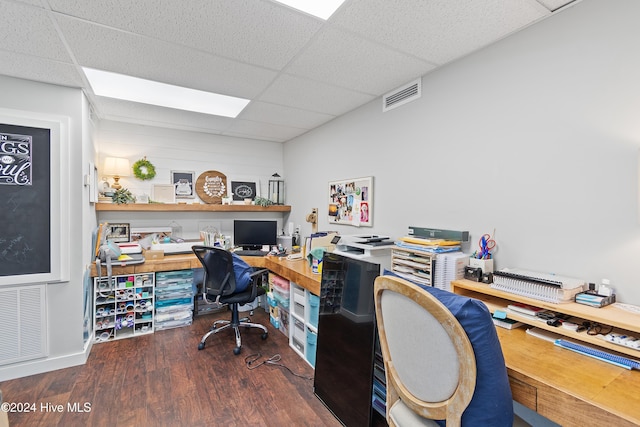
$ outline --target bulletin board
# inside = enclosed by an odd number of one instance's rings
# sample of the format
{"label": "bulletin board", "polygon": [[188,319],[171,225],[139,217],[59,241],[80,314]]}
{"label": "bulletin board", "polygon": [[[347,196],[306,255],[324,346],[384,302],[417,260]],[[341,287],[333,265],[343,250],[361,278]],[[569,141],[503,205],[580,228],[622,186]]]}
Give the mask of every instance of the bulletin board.
{"label": "bulletin board", "polygon": [[3,205],[0,223],[0,285],[58,281],[68,279],[68,254],[63,253],[62,246],[68,247],[68,218],[63,220],[63,203],[68,204],[68,191],[63,189],[62,182],[68,187],[68,162],[61,159],[62,147],[61,134],[67,135],[63,122],[36,119],[3,114],[4,110],[0,110],[0,199]]}
{"label": "bulletin board", "polygon": [[329,223],[350,225],[360,227],[372,227],[373,199],[372,201],[373,189],[373,176],[329,182],[329,194],[328,215]]}

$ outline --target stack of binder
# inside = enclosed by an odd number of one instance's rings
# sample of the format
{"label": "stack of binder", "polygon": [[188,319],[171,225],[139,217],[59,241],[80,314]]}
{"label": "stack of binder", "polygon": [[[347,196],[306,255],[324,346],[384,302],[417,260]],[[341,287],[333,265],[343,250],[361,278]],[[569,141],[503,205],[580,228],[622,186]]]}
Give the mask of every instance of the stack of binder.
{"label": "stack of binder", "polygon": [[584,281],[579,279],[544,273],[534,272],[518,269],[504,269],[493,273],[493,282],[490,286],[495,289],[506,292],[524,296],[543,301],[553,303],[559,303],[570,302],[574,300],[575,295],[583,291],[586,285]]}

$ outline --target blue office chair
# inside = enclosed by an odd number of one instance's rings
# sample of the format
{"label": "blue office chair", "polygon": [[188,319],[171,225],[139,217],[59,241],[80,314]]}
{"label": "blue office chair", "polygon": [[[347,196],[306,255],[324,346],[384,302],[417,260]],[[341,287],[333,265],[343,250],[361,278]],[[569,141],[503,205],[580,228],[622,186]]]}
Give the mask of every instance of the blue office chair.
{"label": "blue office chair", "polygon": [[204,349],[207,338],[212,335],[232,327],[235,331],[236,345],[233,351],[236,356],[241,352],[241,345],[240,327],[249,328],[256,328],[263,331],[261,337],[264,341],[268,336],[268,332],[265,326],[250,322],[248,317],[240,318],[238,309],[239,305],[247,304],[255,300],[257,296],[265,294],[265,290],[258,285],[257,277],[267,271],[266,269],[255,270],[238,256],[228,251],[218,247],[198,246],[193,246],[192,250],[200,261],[204,270],[204,274],[201,288],[204,300],[208,303],[214,300],[221,304],[228,304],[232,312],[231,320],[217,320],[212,326],[211,330],[204,335],[198,346],[198,350]]}

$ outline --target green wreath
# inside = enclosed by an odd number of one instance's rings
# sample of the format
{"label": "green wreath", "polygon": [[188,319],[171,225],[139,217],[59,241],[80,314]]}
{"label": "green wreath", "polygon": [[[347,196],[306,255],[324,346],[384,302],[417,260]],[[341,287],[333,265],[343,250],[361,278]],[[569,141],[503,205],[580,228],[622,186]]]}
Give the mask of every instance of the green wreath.
{"label": "green wreath", "polygon": [[148,161],[145,156],[145,158],[141,159],[134,163],[133,167],[133,171],[136,178],[143,180],[149,180],[155,177],[156,173],[155,168],[152,163]]}

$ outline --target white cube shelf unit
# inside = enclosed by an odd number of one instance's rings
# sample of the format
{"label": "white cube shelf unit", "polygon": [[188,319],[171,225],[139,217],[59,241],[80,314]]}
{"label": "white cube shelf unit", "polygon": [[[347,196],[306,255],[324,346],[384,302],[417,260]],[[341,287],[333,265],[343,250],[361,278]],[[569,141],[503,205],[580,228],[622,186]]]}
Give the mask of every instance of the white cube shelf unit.
{"label": "white cube shelf unit", "polygon": [[104,342],[119,339],[128,338],[144,334],[153,333],[154,329],[154,273],[140,273],[142,274],[119,275],[110,277],[94,277],[94,342]]}

